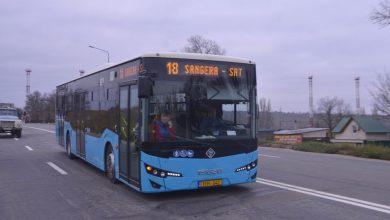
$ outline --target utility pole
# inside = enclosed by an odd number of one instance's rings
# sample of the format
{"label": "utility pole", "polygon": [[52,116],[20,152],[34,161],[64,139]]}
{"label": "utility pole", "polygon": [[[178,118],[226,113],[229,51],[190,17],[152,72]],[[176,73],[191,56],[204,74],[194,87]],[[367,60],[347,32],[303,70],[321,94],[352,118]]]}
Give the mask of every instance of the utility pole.
{"label": "utility pole", "polygon": [[99,48],[89,45],[90,49],[91,48],[105,52],[107,55],[107,61],[109,64],[110,60],[110,55],[108,51],[103,49]]}

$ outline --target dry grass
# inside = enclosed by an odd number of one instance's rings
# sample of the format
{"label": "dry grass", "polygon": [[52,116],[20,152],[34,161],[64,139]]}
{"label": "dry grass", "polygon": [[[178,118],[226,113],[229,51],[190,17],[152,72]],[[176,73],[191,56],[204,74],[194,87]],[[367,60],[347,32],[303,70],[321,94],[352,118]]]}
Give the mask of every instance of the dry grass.
{"label": "dry grass", "polygon": [[264,145],[265,146],[283,148],[287,148],[301,151],[323,153],[334,154],[338,154],[349,155],[358,157],[378,159],[386,160],[390,160],[390,147],[381,146],[377,145],[369,144],[359,145],[357,146],[353,144],[341,143],[333,143],[311,142],[307,142],[300,144],[295,145],[277,144],[269,142]]}

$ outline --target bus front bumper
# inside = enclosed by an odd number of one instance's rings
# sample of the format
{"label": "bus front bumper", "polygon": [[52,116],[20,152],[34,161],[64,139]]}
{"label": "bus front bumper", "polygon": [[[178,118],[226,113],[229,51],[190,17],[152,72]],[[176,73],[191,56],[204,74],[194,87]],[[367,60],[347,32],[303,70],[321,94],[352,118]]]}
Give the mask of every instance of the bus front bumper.
{"label": "bus front bumper", "polygon": [[[257,159],[257,150],[248,154],[243,154],[220,158],[210,159],[197,159],[171,158],[167,159],[163,158],[154,158],[148,155],[147,156],[143,155],[143,160],[141,164],[142,183],[141,192],[164,192],[182,190],[200,189],[205,188],[222,187],[231,185],[255,182],[256,180],[258,166]],[[162,172],[164,172],[164,177],[160,177]],[[157,170],[153,172],[155,168]]]}

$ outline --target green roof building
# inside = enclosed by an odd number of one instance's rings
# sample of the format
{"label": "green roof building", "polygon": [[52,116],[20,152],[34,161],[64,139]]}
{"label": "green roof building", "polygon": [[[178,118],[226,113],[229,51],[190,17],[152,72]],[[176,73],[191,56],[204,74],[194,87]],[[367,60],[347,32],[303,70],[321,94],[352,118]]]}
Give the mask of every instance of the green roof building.
{"label": "green roof building", "polygon": [[386,127],[378,120],[371,116],[354,116],[352,117],[343,117],[332,131],[335,138],[330,141],[335,142],[342,142],[362,144],[371,142],[376,143],[390,144],[390,129]]}

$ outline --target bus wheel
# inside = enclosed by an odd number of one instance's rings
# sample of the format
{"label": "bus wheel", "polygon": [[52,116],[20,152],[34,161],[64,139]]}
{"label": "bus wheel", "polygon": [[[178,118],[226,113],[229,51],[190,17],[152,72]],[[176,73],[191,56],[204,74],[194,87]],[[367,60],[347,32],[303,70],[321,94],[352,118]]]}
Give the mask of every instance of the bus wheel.
{"label": "bus wheel", "polygon": [[115,159],[114,155],[112,151],[111,145],[110,144],[107,148],[105,159],[106,163],[106,174],[109,180],[113,183],[117,183],[117,181],[115,175]]}
{"label": "bus wheel", "polygon": [[66,145],[66,149],[67,155],[69,159],[74,159],[75,157],[71,152],[71,141],[69,135],[70,134],[67,134]]}

